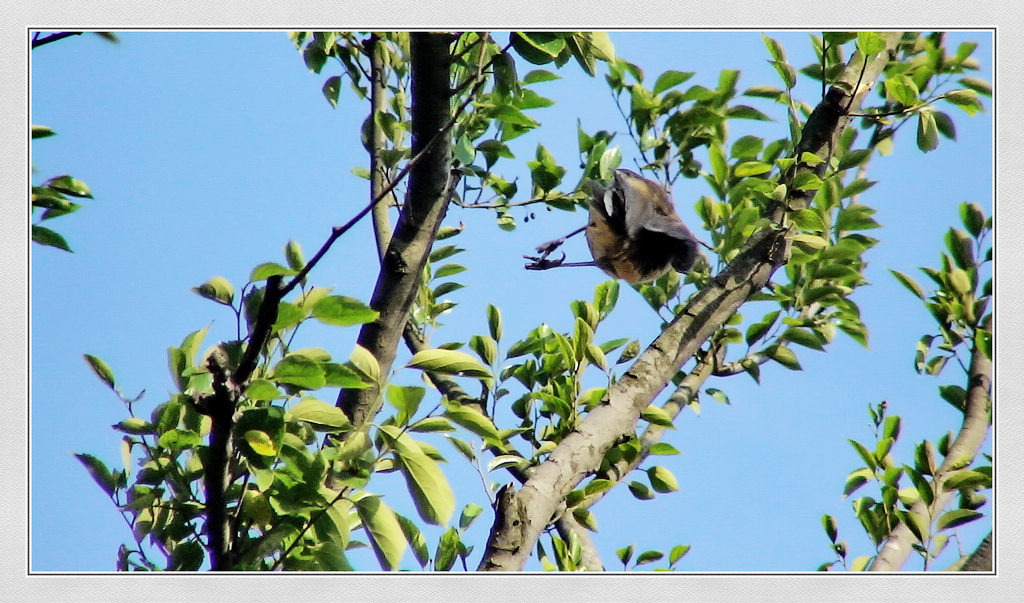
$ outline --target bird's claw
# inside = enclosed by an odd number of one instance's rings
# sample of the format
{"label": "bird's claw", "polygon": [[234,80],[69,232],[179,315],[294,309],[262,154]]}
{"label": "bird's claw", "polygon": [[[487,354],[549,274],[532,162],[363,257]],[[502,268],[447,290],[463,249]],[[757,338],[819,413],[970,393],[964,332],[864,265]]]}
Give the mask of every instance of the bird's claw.
{"label": "bird's claw", "polygon": [[546,251],[540,257],[528,256],[522,256],[526,259],[531,260],[531,263],[526,264],[525,267],[528,270],[545,270],[559,266],[565,261],[566,257],[563,251],[559,259],[549,259],[547,256],[550,251]]}

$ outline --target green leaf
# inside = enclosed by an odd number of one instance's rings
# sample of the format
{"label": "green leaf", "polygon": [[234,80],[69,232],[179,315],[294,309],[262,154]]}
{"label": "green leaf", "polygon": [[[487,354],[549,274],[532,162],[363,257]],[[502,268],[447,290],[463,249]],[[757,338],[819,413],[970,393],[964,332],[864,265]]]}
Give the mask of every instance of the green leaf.
{"label": "green leaf", "polygon": [[231,306],[234,298],[234,289],[231,283],[225,278],[221,276],[216,276],[197,287],[191,289],[200,296],[224,305]]}
{"label": "green leaf", "polygon": [[966,409],[966,392],[961,386],[955,385],[945,385],[939,387],[940,396],[946,401],[962,412]]}
{"label": "green leaf", "polygon": [[492,337],[488,336],[472,335],[468,343],[470,348],[479,356],[482,361],[488,365],[493,365],[497,358],[498,350],[496,341]]}
{"label": "green leaf", "polygon": [[694,74],[694,72],[684,72],[673,70],[669,70],[662,73],[657,79],[652,90],[653,94],[659,94],[690,79]]}
{"label": "green leaf", "polygon": [[866,55],[876,54],[885,49],[885,41],[875,32],[862,31],[857,33],[856,44],[857,49],[862,53]]}
{"label": "green leaf", "polygon": [[802,370],[800,365],[794,352],[786,347],[778,345],[772,345],[764,351],[768,357],[776,361],[785,367],[791,370]]}
{"label": "green leaf", "polygon": [[310,43],[303,51],[303,58],[306,65],[309,70],[315,73],[319,73],[327,60],[327,56],[319,45],[315,43]]}
{"label": "green leaf", "polygon": [[496,341],[500,341],[503,331],[503,323],[500,308],[490,304],[488,304],[486,311],[487,315],[487,319],[490,336]]}
{"label": "green leaf", "polygon": [[366,496],[356,502],[356,511],[366,530],[372,548],[382,568],[386,570],[397,570],[406,549],[406,540],[400,524],[394,511],[376,496]]}
{"label": "green leaf", "polygon": [[481,506],[474,503],[468,503],[464,508],[460,515],[459,524],[459,529],[464,531],[469,527],[478,516],[482,513],[483,509]]}
{"label": "green leaf", "polygon": [[449,571],[453,567],[460,542],[461,542],[457,531],[453,528],[444,532],[439,539],[435,554],[434,563],[434,571]]}
{"label": "green leaf", "polygon": [[791,327],[782,334],[781,339],[788,341],[823,352],[824,348],[818,336],[814,333],[808,330],[798,327]]}
{"label": "green leaf", "polygon": [[524,59],[535,64],[548,64],[558,57],[565,45],[565,40],[560,33],[548,32],[516,32],[510,36],[513,47]]}
{"label": "green leaf", "polygon": [[442,432],[453,431],[454,429],[449,421],[443,417],[427,417],[409,426],[410,431],[419,432]]}
{"label": "green leaf", "polygon": [[630,481],[628,484],[628,489],[634,497],[640,500],[649,500],[654,498],[654,494],[649,487],[642,483],[635,481]]}
{"label": "green leaf", "polygon": [[587,508],[574,508],[572,511],[573,518],[583,527],[592,532],[597,532],[598,528],[596,518]]}
{"label": "green leaf", "polygon": [[959,80],[959,83],[972,90],[980,94],[991,97],[993,92],[992,84],[980,78],[970,77],[966,77]]}
{"label": "green leaf", "polygon": [[296,354],[292,354],[281,360],[275,367],[273,373],[273,379],[280,383],[284,383],[308,390],[314,390],[323,387],[326,383],[325,374],[323,369],[318,362],[307,356]]}
{"label": "green leaf", "polygon": [[[277,455],[277,450],[272,439],[266,432],[259,430],[248,430],[243,434],[243,438],[257,454],[268,457],[273,457]],[[168,434],[174,433],[175,429],[161,436],[161,441]]]}
{"label": "green leaf", "polygon": [[800,171],[793,179],[791,188],[798,190],[817,190],[821,188],[822,182],[816,174],[810,171]]}
{"label": "green leaf", "polygon": [[202,445],[202,440],[197,432],[191,430],[177,429],[170,429],[162,434],[158,440],[159,445],[172,451],[177,451]]}
{"label": "green leaf", "polygon": [[252,271],[249,278],[250,282],[257,282],[265,280],[270,277],[279,275],[283,276],[294,275],[297,271],[291,269],[273,262],[268,262],[256,266]]}
{"label": "green leaf", "polygon": [[287,412],[293,419],[304,421],[312,424],[317,431],[336,431],[348,429],[352,426],[346,414],[339,408],[317,399],[308,398],[300,401]]}
{"label": "green leaf", "polygon": [[305,266],[305,262],[300,244],[293,240],[289,240],[284,249],[286,260],[289,266],[298,273]]}
{"label": "green leaf", "polygon": [[877,468],[877,462],[873,454],[862,444],[854,440],[848,438],[848,442],[852,445],[858,454],[871,469]]}
{"label": "green leaf", "polygon": [[[135,435],[150,435],[156,433],[156,427],[151,423],[141,418],[135,417],[121,421],[111,427],[123,433]],[[125,467],[128,468],[127,462]]]}
{"label": "green leaf", "polygon": [[887,98],[908,107],[918,104],[919,91],[917,86],[911,78],[903,74],[899,74],[887,79],[884,84],[886,94]]}
{"label": "green leaf", "polygon": [[425,388],[414,386],[401,386],[390,384],[387,390],[387,399],[390,404],[395,407],[398,412],[396,420],[399,425],[405,425],[417,411],[422,400],[425,394]]}
{"label": "green leaf", "polygon": [[918,513],[910,511],[908,512],[898,512],[900,518],[920,542],[925,542],[929,536],[928,521],[925,517]]}
{"label": "green leaf", "polygon": [[661,408],[650,404],[641,414],[641,418],[655,425],[668,428],[675,429],[674,425],[671,418],[667,412]]}
{"label": "green leaf", "polygon": [[562,77],[550,71],[542,69],[536,69],[530,71],[523,77],[522,82],[525,84],[532,84],[561,79]]}
{"label": "green leaf", "polygon": [[31,129],[31,137],[33,140],[46,137],[55,136],[56,134],[53,130],[48,127],[39,125],[32,124]]}
{"label": "green leaf", "polygon": [[984,516],[984,514],[973,510],[965,509],[957,509],[945,513],[940,516],[937,522],[936,526],[938,530],[942,530],[959,526],[967,523]]}
{"label": "green leaf", "polygon": [[67,175],[64,175],[50,179],[43,185],[62,193],[82,198],[94,198],[88,187],[84,182]]}
{"label": "green leaf", "polygon": [[470,355],[456,350],[436,349],[428,349],[415,353],[406,366],[412,368],[443,374],[488,378],[492,377],[491,372]]}
{"label": "green leaf", "polygon": [[325,82],[322,88],[322,92],[327,101],[329,102],[332,108],[336,108],[337,106],[340,94],[340,76],[330,76]]}
{"label": "green leaf", "polygon": [[677,491],[679,490],[679,486],[675,477],[667,468],[660,466],[654,466],[647,469],[647,473],[653,489],[657,492],[662,493]]}
{"label": "green leaf", "polygon": [[32,240],[37,243],[46,246],[52,246],[68,252],[73,252],[63,236],[48,228],[37,225],[32,225],[31,229],[32,235]]}
{"label": "green leaf", "polygon": [[419,514],[423,520],[434,525],[442,525],[448,522],[454,510],[455,502],[454,494],[438,464],[426,454],[405,431],[395,425],[382,425],[379,430],[393,451],[398,465],[402,472]]}
{"label": "green leaf", "polygon": [[98,377],[112,389],[115,387],[115,378],[113,373],[109,366],[104,361],[98,357],[90,354],[84,354],[83,356],[94,372]]}
{"label": "green leaf", "polygon": [[264,379],[253,379],[246,389],[246,397],[254,401],[268,401],[276,399],[283,398],[284,396],[271,381]]}
{"label": "green leaf", "polygon": [[991,476],[979,471],[964,469],[948,474],[943,483],[943,489],[947,491],[969,488],[983,487],[986,488],[991,486]]}
{"label": "green leaf", "polygon": [[468,136],[463,133],[458,139],[452,149],[454,158],[463,165],[471,165],[475,157],[476,150]]}
{"label": "green leaf", "polygon": [[654,550],[650,550],[642,553],[637,557],[636,565],[638,566],[657,561],[665,556],[662,552]]}
{"label": "green leaf", "polygon": [[467,408],[459,407],[447,408],[443,415],[453,422],[463,427],[478,436],[496,441],[500,441],[501,437],[495,425],[489,418],[474,410]]}
{"label": "green leaf", "polygon": [[649,454],[654,455],[677,455],[682,453],[669,443],[665,442],[658,442],[650,446]]}
{"label": "green leaf", "polygon": [[844,484],[843,496],[848,497],[854,492],[874,477],[874,473],[869,469],[865,468],[861,468],[850,473],[847,478],[845,485]]}
{"label": "green leaf", "polygon": [[690,545],[677,545],[671,549],[669,557],[669,565],[673,566],[683,557],[688,553],[691,547]]}
{"label": "green leaf", "polygon": [[978,238],[983,230],[985,222],[984,213],[980,205],[972,202],[970,203],[961,203],[959,210],[962,222],[973,237]]}
{"label": "green leaf", "polygon": [[379,313],[357,299],[344,296],[335,295],[325,297],[315,304],[312,311],[312,316],[326,324],[337,326],[350,326],[372,322],[378,318]]}
{"label": "green leaf", "polygon": [[859,166],[866,162],[871,156],[873,149],[867,148],[869,149],[860,149],[847,151],[840,160],[837,167],[837,171],[842,171],[850,168]]}
{"label": "green leaf", "polygon": [[761,161],[745,161],[735,166],[732,174],[737,177],[746,177],[753,176],[769,172],[772,168],[772,165]]}
{"label": "green leaf", "polygon": [[838,528],[834,517],[826,514],[822,516],[822,522],[826,533],[832,543],[835,543],[838,537]]}
{"label": "green leaf", "polygon": [[974,90],[970,89],[949,91],[943,96],[946,100],[959,107],[972,116],[984,110],[978,97],[978,93]]}
{"label": "green leaf", "polygon": [[959,229],[954,228],[950,228],[945,235],[945,243],[956,265],[963,270],[970,270],[977,266],[973,251],[973,244],[970,236],[965,232]]}
{"label": "green leaf", "polygon": [[921,111],[919,115],[917,133],[917,145],[920,150],[924,152],[928,152],[934,150],[938,145],[938,131],[935,119],[930,111]]}
{"label": "green leaf", "polygon": [[108,496],[113,496],[116,485],[116,481],[114,477],[103,462],[93,455],[82,453],[76,453],[74,456],[80,461],[94,480]]}
{"label": "green leaf", "polygon": [[889,269],[889,272],[902,284],[916,296],[920,299],[925,299],[925,292],[912,278],[896,270]]}
{"label": "green leaf", "polygon": [[901,421],[900,417],[895,415],[886,418],[883,429],[882,436],[884,438],[890,438],[895,441],[898,437],[901,429]]}
{"label": "green leaf", "polygon": [[729,405],[730,403],[728,396],[724,392],[719,389],[715,388],[705,388],[705,393],[712,397],[716,401],[722,404]]}
{"label": "green leaf", "polygon": [[358,344],[356,344],[349,358],[353,366],[372,383],[379,383],[381,380],[381,372],[379,364],[375,357],[367,350]]}

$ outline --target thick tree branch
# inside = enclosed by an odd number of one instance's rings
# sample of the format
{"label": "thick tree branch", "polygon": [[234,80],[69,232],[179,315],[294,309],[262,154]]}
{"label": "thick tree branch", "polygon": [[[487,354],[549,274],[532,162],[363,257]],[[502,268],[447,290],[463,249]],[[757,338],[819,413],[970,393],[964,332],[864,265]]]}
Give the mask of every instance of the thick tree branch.
{"label": "thick tree branch", "polygon": [[[951,501],[957,491],[946,491],[943,486],[950,473],[969,465],[978,453],[988,434],[990,423],[991,360],[975,345],[972,351],[968,373],[968,386],[963,423],[942,464],[934,473],[933,480],[934,499],[930,506],[921,499],[910,508],[910,513],[917,513],[929,521]],[[899,571],[913,550],[912,546],[917,540],[907,525],[901,522],[892,532],[869,567],[870,571]]]}
{"label": "thick tree branch", "polygon": [[[786,224],[786,212],[812,196],[789,187],[788,207],[781,205],[769,213],[772,223],[753,234],[737,257],[701,291],[697,294],[609,391],[609,400],[592,410],[579,424],[534,471],[518,493],[509,485],[501,490],[495,509],[495,520],[479,569],[487,571],[513,571],[522,569],[537,540],[566,496],[580,481],[599,467],[604,454],[619,437],[633,435],[640,414],[680,368],[718,328],[753,294],[765,286],[773,274],[788,258],[790,228]],[[856,53],[850,63],[863,66],[863,72],[846,81],[853,94],[834,86],[805,125],[795,156],[799,158],[802,151],[819,153],[829,147],[850,120],[843,113],[857,107],[870,86],[850,86],[851,81],[874,82],[888,60],[888,51],[895,48],[900,36],[898,32],[883,34],[887,45],[881,56],[866,62]],[[792,170],[781,178],[782,183],[789,185],[796,173],[814,168],[798,162]]]}
{"label": "thick tree branch", "polygon": [[[427,149],[421,161],[410,172],[408,195],[382,263],[370,306],[379,313],[379,318],[361,329],[357,342],[376,358],[383,376],[388,374],[395,359],[397,343],[402,333],[436,234],[445,213],[450,185],[450,145],[447,135]],[[412,153],[416,155],[443,131],[451,115],[449,82],[450,60],[448,35],[415,32],[411,34],[412,126]],[[377,411],[380,389],[375,386],[365,389],[346,389],[339,395],[338,404],[355,425],[360,425]]]}
{"label": "thick tree branch", "polygon": [[774,271],[783,264],[788,247],[785,237],[786,231],[768,227],[754,234],[738,257],[703,290],[694,296],[687,306],[642,354],[609,392],[609,400],[591,411],[571,434],[567,435],[545,462],[537,466],[521,490],[514,492],[509,484],[503,490],[496,507],[496,522],[489,537],[479,570],[521,570],[540,534],[546,527],[565,496],[585,477],[597,469],[605,452],[622,436],[631,436],[641,413],[699,346],[747,299],[766,284]]}
{"label": "thick tree branch", "polygon": [[[674,420],[690,402],[694,395],[712,374],[713,360],[700,360],[691,372],[685,376],[661,408]],[[598,477],[619,482],[625,480],[628,475],[649,457],[651,447],[663,438],[668,428],[651,423],[640,436],[641,450],[632,460],[620,459],[617,463],[611,464],[607,473]],[[614,489],[609,489],[586,497],[579,503],[579,507],[588,508],[592,506]]]}
{"label": "thick tree branch", "polygon": [[991,530],[975,551],[965,559],[963,563],[958,569],[958,571],[969,572],[989,572],[993,571],[993,533]]}

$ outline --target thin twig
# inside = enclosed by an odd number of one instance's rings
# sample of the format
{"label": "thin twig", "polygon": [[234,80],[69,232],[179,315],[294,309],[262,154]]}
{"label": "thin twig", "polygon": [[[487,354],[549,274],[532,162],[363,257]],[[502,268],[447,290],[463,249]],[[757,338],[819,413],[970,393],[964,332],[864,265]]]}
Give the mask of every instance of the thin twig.
{"label": "thin twig", "polygon": [[31,45],[32,49],[51,43],[55,42],[68,37],[81,35],[85,32],[63,32],[52,34],[48,36],[40,38],[38,31],[33,38]]}

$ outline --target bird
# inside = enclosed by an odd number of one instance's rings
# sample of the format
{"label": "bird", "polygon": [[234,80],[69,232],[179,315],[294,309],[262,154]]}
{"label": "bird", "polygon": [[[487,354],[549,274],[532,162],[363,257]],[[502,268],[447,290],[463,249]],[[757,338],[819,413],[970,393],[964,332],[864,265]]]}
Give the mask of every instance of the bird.
{"label": "bird", "polygon": [[[542,270],[563,266],[596,266],[612,277],[634,284],[655,280],[671,268],[682,273],[690,272],[700,254],[698,245],[709,246],[696,238],[679,217],[668,192],[659,184],[628,169],[616,169],[613,174],[613,181],[609,187],[593,180],[586,183],[590,196],[588,224],[560,238],[542,244],[536,248],[540,256],[523,256],[533,262],[524,266],[531,270]],[[570,237],[585,231],[593,262],[564,262],[564,252],[560,260],[547,257]]]}

